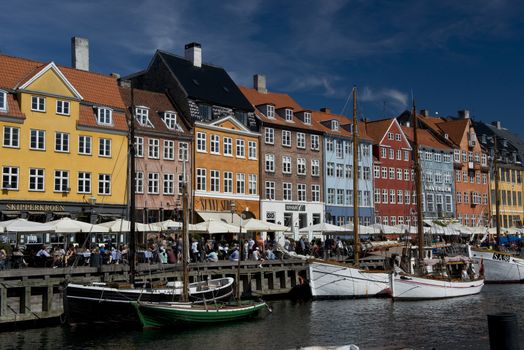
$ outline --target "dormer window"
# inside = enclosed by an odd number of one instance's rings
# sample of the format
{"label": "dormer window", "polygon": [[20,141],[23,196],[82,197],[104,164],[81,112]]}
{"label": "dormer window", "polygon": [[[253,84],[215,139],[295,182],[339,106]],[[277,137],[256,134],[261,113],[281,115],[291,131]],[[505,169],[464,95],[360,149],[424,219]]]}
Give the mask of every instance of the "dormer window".
{"label": "dormer window", "polygon": [[304,112],[304,122],[305,124],[309,124],[310,126],[311,122],[311,113],[307,112]]}
{"label": "dormer window", "polygon": [[290,109],[285,109],[285,117],[286,121],[292,121],[293,119],[293,111]]}
{"label": "dormer window", "polygon": [[112,110],[109,108],[102,107],[98,107],[97,110],[97,123],[103,125],[112,125]]}
{"label": "dormer window", "polygon": [[334,131],[338,131],[339,129],[339,121],[337,120],[332,120],[331,123],[331,130]]}
{"label": "dormer window", "polygon": [[7,93],[4,91],[0,91],[0,111],[7,111]]}
{"label": "dormer window", "polygon": [[149,109],[146,107],[136,107],[135,110],[135,117],[141,126],[151,127],[153,126],[149,119]]}
{"label": "dormer window", "polygon": [[267,116],[269,118],[274,118],[275,111],[275,107],[272,105],[267,105],[266,117]]}
{"label": "dormer window", "polygon": [[178,129],[177,120],[177,116],[176,112],[167,111],[169,112],[164,112],[162,119],[164,122],[167,128],[172,129]]}
{"label": "dormer window", "polygon": [[213,115],[211,106],[206,104],[199,104],[199,112],[202,119],[202,120],[207,121],[211,121]]}

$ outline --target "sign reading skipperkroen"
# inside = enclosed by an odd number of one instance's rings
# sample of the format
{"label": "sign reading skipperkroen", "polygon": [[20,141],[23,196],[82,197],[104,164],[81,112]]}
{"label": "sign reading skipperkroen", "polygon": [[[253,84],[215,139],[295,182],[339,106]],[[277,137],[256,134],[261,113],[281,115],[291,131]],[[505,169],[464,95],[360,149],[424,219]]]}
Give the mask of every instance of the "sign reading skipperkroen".
{"label": "sign reading skipperkroen", "polygon": [[29,204],[13,203],[9,203],[5,205],[7,210],[20,211],[64,211],[64,206],[62,205],[44,204]]}

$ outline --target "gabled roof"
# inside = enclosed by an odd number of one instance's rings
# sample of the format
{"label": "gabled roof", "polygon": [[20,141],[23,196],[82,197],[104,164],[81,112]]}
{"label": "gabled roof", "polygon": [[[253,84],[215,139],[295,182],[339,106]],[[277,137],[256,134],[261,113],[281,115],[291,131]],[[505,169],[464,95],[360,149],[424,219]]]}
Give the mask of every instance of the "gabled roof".
{"label": "gabled roof", "polygon": [[[312,119],[318,122],[321,128],[321,130],[328,134],[337,135],[341,137],[352,138],[353,134],[350,130],[352,130],[352,119],[345,116],[321,111],[312,111]],[[368,136],[364,122],[357,121],[359,136],[359,140],[373,141],[373,139]],[[331,120],[335,120],[339,121],[340,126],[338,131],[331,130]]]}
{"label": "gabled roof", "polygon": [[[289,128],[307,129],[308,131],[314,130],[318,130],[319,124],[312,117],[312,124],[306,124],[299,119],[296,115],[296,113],[305,111],[310,112],[310,110],[304,110],[290,95],[283,93],[273,93],[275,92],[260,93],[255,89],[240,86],[240,90],[252,104],[256,109],[256,116],[266,124],[271,124],[290,127]],[[256,106],[260,106],[270,104],[275,106],[275,110],[286,107],[290,107],[293,108],[293,122],[289,122],[280,116],[275,112],[275,118],[269,118]]]}
{"label": "gabled roof", "polygon": [[[138,123],[134,123],[137,130],[152,131],[168,133],[172,133],[172,136],[182,133],[187,133],[188,128],[183,117],[171,102],[166,94],[137,89],[133,89],[134,105],[147,107],[149,110],[149,119],[153,125],[153,128],[142,126]],[[169,129],[162,120],[163,112],[172,111],[177,113],[177,123],[183,130],[179,130]],[[130,109],[132,105],[131,92],[131,88],[123,87],[119,88],[123,100],[126,105],[126,114],[130,115]]]}
{"label": "gabled roof", "polygon": [[[194,123],[195,127],[199,127],[217,130],[222,131],[226,131],[233,133],[241,134],[243,135],[255,137],[260,136],[260,134],[251,130],[232,116],[227,116],[222,118],[214,120],[210,122],[200,122],[198,121]],[[223,126],[224,123],[229,123],[233,124],[233,128]]]}
{"label": "gabled roof", "polygon": [[[441,142],[429,131],[424,129],[418,128],[417,131],[417,137],[419,146],[425,146],[434,149],[445,151],[450,151],[451,147]],[[414,141],[414,129],[411,127],[401,126],[402,130],[410,142],[413,143]]]}
{"label": "gabled roof", "polygon": [[44,75],[47,71],[52,70],[66,86],[77,99],[81,100],[84,98],[80,94],[75,88],[67,79],[62,73],[58,67],[56,66],[54,62],[50,62],[47,66],[37,68],[39,71],[27,80],[22,82],[15,88],[23,90],[26,89],[35,81],[40,77]]}
{"label": "gabled roof", "polygon": [[[501,128],[499,129],[495,126],[484,122],[478,121],[473,121],[474,126],[477,136],[484,134],[491,136],[496,135],[498,140],[497,144],[500,151],[502,148],[501,141],[504,139],[508,140],[509,144],[518,152],[521,161],[524,161],[524,140],[520,136],[513,133],[509,130],[505,128]],[[489,143],[490,147],[492,147],[492,143]]]}
{"label": "gabled roof", "polygon": [[457,120],[449,120],[438,123],[438,126],[442,132],[446,133],[451,141],[459,146],[468,127],[470,119],[459,119]]}
{"label": "gabled roof", "polygon": [[253,111],[253,108],[244,96],[228,74],[223,68],[205,64],[200,67],[196,67],[189,61],[183,58],[170,53],[158,50],[155,55],[160,56],[186,92],[190,99],[200,100],[208,103],[246,111]]}
{"label": "gabled roof", "polygon": [[[83,102],[106,106],[119,109],[124,109],[125,107],[119,92],[116,78],[96,73],[80,70],[58,65],[58,67],[65,77],[83,98]],[[28,80],[49,64],[0,54],[0,88],[11,90],[15,90],[19,85]]]}
{"label": "gabled roof", "polygon": [[376,144],[380,143],[393,122],[393,119],[383,119],[381,120],[369,121],[365,123],[367,135],[369,135],[373,139]]}

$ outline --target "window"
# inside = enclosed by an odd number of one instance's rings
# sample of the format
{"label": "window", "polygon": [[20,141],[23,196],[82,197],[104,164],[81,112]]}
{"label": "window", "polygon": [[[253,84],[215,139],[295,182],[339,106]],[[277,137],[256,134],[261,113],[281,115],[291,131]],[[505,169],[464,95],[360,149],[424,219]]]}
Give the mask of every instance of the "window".
{"label": "window", "polygon": [[305,138],[305,133],[298,132],[297,135],[297,148],[305,149],[306,145],[306,140],[305,142],[306,136]]}
{"label": "window", "polygon": [[306,175],[306,160],[303,158],[298,158],[297,161],[297,171],[298,175]]}
{"label": "window", "polygon": [[274,172],[275,170],[275,159],[273,154],[266,154],[265,157],[265,171],[268,172]]}
{"label": "window", "polygon": [[55,151],[58,152],[69,152],[69,133],[57,132],[55,135]]}
{"label": "window", "polygon": [[395,159],[395,153],[394,149],[390,148],[389,151],[389,159],[393,159],[391,160]]}
{"label": "window", "polygon": [[381,175],[382,179],[387,179],[388,175],[388,168],[386,167],[381,167]]}
{"label": "window", "polygon": [[319,176],[320,174],[320,161],[317,159],[312,159],[311,162],[311,176]]}
{"label": "window", "polygon": [[391,216],[390,218],[390,222],[391,226],[395,226],[396,224],[396,216]]}
{"label": "window", "polygon": [[390,167],[389,170],[389,179],[395,179],[395,168]]}
{"label": "window", "polygon": [[78,153],[82,155],[91,155],[92,149],[92,140],[91,136],[80,135],[79,138],[78,149]]}
{"label": "window", "polygon": [[291,147],[291,131],[286,130],[282,130],[282,145],[287,147]]}
{"label": "window", "polygon": [[397,141],[401,141],[401,135],[399,134],[395,134],[395,140]]}
{"label": "window", "polygon": [[396,172],[397,176],[397,180],[402,180],[402,169],[398,168],[397,168]]}
{"label": "window", "polygon": [[311,201],[314,202],[320,202],[320,185],[311,185]]}
{"label": "window", "polygon": [[283,183],[283,200],[287,201],[291,201],[292,199],[292,184],[290,183]]}
{"label": "window", "polygon": [[487,174],[483,173],[482,176],[482,184],[487,184]]}
{"label": "window", "polygon": [[329,138],[327,138],[326,141],[326,150],[330,152],[334,151],[333,150],[333,139]]}
{"label": "window", "polygon": [[408,169],[404,169],[404,181],[408,181],[410,180],[410,176],[409,171]]}
{"label": "window", "polygon": [[339,158],[343,158],[343,145],[342,141],[338,140],[333,141],[335,142],[336,157]]}
{"label": "window", "polygon": [[70,191],[69,184],[69,172],[64,170],[55,170],[54,175],[54,191],[57,192],[68,192]]}
{"label": "window", "polygon": [[236,176],[236,193],[239,194],[244,194],[245,192],[245,174],[241,173],[237,173]]}
{"label": "window", "polygon": [[2,189],[17,190],[18,190],[19,167],[5,166],[2,169]]}
{"label": "window", "polygon": [[297,184],[297,200],[302,202],[306,201],[306,184]]}
{"label": "window", "polygon": [[352,166],[350,165],[345,165],[345,177],[349,179],[350,178],[352,178]]}
{"label": "window", "polygon": [[274,129],[272,128],[265,128],[265,143],[268,144],[274,144]]}
{"label": "window", "polygon": [[210,153],[215,154],[220,154],[220,139],[219,135],[212,134],[210,137]]}
{"label": "window", "polygon": [[265,184],[265,198],[269,200],[275,200],[275,182],[271,181],[266,181]]}
{"label": "window", "polygon": [[178,150],[178,157],[179,161],[188,161],[189,151],[189,147],[188,143],[183,142],[179,142],[178,145],[179,149]]}
{"label": "window", "polygon": [[457,192],[456,195],[456,199],[457,203],[460,203],[458,204],[462,203],[462,192]]}
{"label": "window", "polygon": [[282,159],[282,172],[286,174],[291,174],[291,157],[287,156],[283,156]]}
{"label": "window", "polygon": [[463,162],[467,162],[468,160],[468,156],[466,151],[462,151],[462,160]]}
{"label": "window", "polygon": [[197,181],[196,186],[196,190],[205,191],[206,191],[206,169],[201,168],[197,168],[197,174],[196,179]]}
{"label": "window", "polygon": [[339,129],[339,121],[337,120],[331,120],[331,130],[334,131],[338,131]]}
{"label": "window", "polygon": [[202,132],[197,132],[197,151],[200,152],[206,152],[206,134]]}
{"label": "window", "polygon": [[338,164],[337,162],[336,167],[336,177],[342,178],[343,176],[344,178],[344,165],[342,164]]}
{"label": "window", "polygon": [[396,202],[395,190],[394,189],[390,189],[390,193],[388,194],[390,194],[389,201],[391,204],[395,204]]}
{"label": "window", "polygon": [[256,141],[248,141],[248,158],[254,160],[258,159],[257,158],[257,145]]}
{"label": "window", "polygon": [[381,190],[376,188],[374,190],[374,203],[380,203],[381,195]]}
{"label": "window", "polygon": [[344,189],[336,189],[336,204],[339,205],[344,205]]}
{"label": "window", "polygon": [[143,157],[144,155],[144,141],[143,137],[135,137],[135,156],[138,157]]}
{"label": "window", "polygon": [[151,194],[159,194],[159,173],[154,172],[152,173],[148,173],[148,193]]}
{"label": "window", "polygon": [[45,99],[44,97],[36,96],[32,96],[32,100],[31,109],[33,111],[41,112],[45,112]]}
{"label": "window", "polygon": [[435,152],[434,157],[435,162],[442,162],[442,154],[440,153],[436,153]]}
{"label": "window", "polygon": [[402,150],[398,149],[397,152],[397,160],[402,160]]}
{"label": "window", "polygon": [[314,150],[319,150],[319,135],[311,135],[311,149]]}
{"label": "window", "polygon": [[380,166],[375,165],[374,168],[374,178],[380,178]]}
{"label": "window", "polygon": [[405,149],[404,154],[404,161],[409,161],[409,151],[406,151]]}
{"label": "window", "polygon": [[150,138],[148,141],[148,158],[153,159],[159,159],[159,156],[160,144],[158,139],[154,139]]}
{"label": "window", "polygon": [[6,126],[4,128],[4,136],[3,145],[4,147],[15,148],[19,148],[20,146],[20,129],[16,127],[12,127]]}
{"label": "window", "polygon": [[56,103],[56,114],[63,115],[69,115],[70,113],[70,103],[69,101],[57,100]]}
{"label": "window", "polygon": [[144,191],[144,173],[142,172],[136,172],[135,175],[135,192],[138,193],[143,193]]}
{"label": "window", "polygon": [[445,211],[448,212],[452,212],[452,196],[450,195],[446,195],[445,198]]}
{"label": "window", "polygon": [[30,132],[30,149],[35,150],[45,150],[45,131],[43,130],[39,130],[31,129]]}
{"label": "window", "polygon": [[111,193],[111,175],[109,174],[99,174],[98,185],[98,194],[103,195],[110,195]]}
{"label": "window", "polygon": [[267,105],[267,112],[266,114],[268,118],[274,118],[275,108],[273,105]]}
{"label": "window", "polygon": [[245,158],[245,141],[242,139],[237,139],[236,142],[236,157],[239,158]]}
{"label": "window", "polygon": [[163,193],[166,195],[174,195],[174,181],[175,177],[174,174],[170,173],[166,174],[164,174],[163,183]]}
{"label": "window", "polygon": [[386,189],[382,189],[382,203],[387,204],[388,204],[389,200],[388,199],[388,190]]}
{"label": "window", "polygon": [[483,166],[487,166],[487,158],[486,154],[482,154],[481,161],[481,165]]}
{"label": "window", "polygon": [[257,175],[255,174],[249,174],[248,177],[248,193],[251,195],[256,195],[257,193]]}
{"label": "window", "polygon": [[388,132],[388,140],[394,140],[394,134],[392,132]]}
{"label": "window", "polygon": [[168,160],[174,160],[174,141],[170,140],[164,140],[163,159]]}
{"label": "window", "polygon": [[97,122],[98,124],[107,125],[111,125],[112,123],[112,110],[108,108],[99,107],[97,110]]}
{"label": "window", "polygon": [[29,191],[44,191],[44,169],[40,169],[32,168],[29,171]]}
{"label": "window", "polygon": [[233,191],[233,173],[231,172],[226,172],[228,171],[224,172],[224,192],[227,193],[232,193]]}
{"label": "window", "polygon": [[454,162],[460,162],[460,150],[456,149],[454,151]]}
{"label": "window", "polygon": [[210,173],[210,191],[213,192],[220,192],[220,172],[217,170],[211,170]]}
{"label": "window", "polygon": [[397,190],[397,203],[399,204],[403,204],[403,198],[404,198],[403,194],[403,190]]}
{"label": "window", "polygon": [[4,91],[0,91],[0,110],[3,111],[7,111],[7,93]]}
{"label": "window", "polygon": [[327,176],[334,176],[334,163],[332,162],[328,162],[327,165]]}
{"label": "window", "polygon": [[307,112],[304,112],[304,123],[309,125],[310,123],[311,125],[311,113]]}
{"label": "window", "polygon": [[410,204],[410,198],[411,200],[410,192],[407,190],[405,190],[404,193],[404,203],[406,204]]}
{"label": "window", "polygon": [[223,154],[226,156],[232,156],[232,138],[228,137],[224,137],[223,140]]}
{"label": "window", "polygon": [[162,119],[167,128],[172,129],[177,129],[177,116],[176,112],[164,112]]}
{"label": "window", "polygon": [[293,110],[289,109],[285,109],[285,120],[289,122],[293,120]]}
{"label": "window", "polygon": [[78,177],[78,193],[91,193],[91,173],[85,172],[79,172]]}
{"label": "window", "polygon": [[383,147],[381,147],[381,158],[384,159],[387,157],[387,148]]}
{"label": "window", "polygon": [[101,138],[99,141],[99,156],[104,157],[110,157],[111,155],[111,139]]}

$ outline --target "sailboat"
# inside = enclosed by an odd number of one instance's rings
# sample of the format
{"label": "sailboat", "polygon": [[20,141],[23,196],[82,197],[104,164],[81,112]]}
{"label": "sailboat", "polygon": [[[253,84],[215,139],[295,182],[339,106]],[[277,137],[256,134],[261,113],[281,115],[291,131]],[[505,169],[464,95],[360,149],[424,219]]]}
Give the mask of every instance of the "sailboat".
{"label": "sailboat", "polygon": [[[183,301],[178,303],[166,302],[137,301],[132,303],[144,328],[157,328],[181,325],[196,324],[212,324],[257,317],[263,309],[270,310],[268,305],[264,302],[240,301],[240,292],[239,288],[240,278],[240,268],[241,254],[239,254],[237,277],[237,301],[226,303],[220,303],[216,301],[206,301],[202,304],[196,303],[189,300],[188,253],[187,247],[189,242],[187,229],[188,217],[184,210],[183,239],[184,243],[183,260]],[[187,186],[184,182],[183,189],[183,207],[187,208]]]}
{"label": "sailboat", "polygon": [[[110,283],[100,282],[76,283],[68,283],[64,289],[64,309],[66,317],[68,323],[113,322],[137,322],[136,313],[131,303],[139,300],[151,302],[179,302],[183,300],[195,303],[201,303],[230,298],[233,293],[234,278],[228,277],[199,281],[189,284],[188,280],[181,283],[177,281],[169,282],[162,286],[156,286],[152,283],[140,283],[135,281],[137,272],[135,221],[135,188],[134,184],[135,174],[134,118],[135,108],[132,102],[131,110],[129,143],[130,157],[130,167],[129,172],[131,181],[129,199],[130,203],[129,216],[130,220],[129,245],[129,281],[125,283],[117,282]],[[187,289],[188,295],[184,297],[182,285]],[[189,244],[184,242],[184,252],[188,249]],[[184,221],[184,231],[188,228],[187,221]],[[133,94],[133,88],[131,88],[131,100],[134,101]],[[188,211],[187,205],[184,210],[186,216]],[[185,167],[184,163],[184,178],[186,178]]]}
{"label": "sailboat", "polygon": [[484,285],[484,278],[475,275],[471,269],[472,262],[469,256],[451,257],[446,257],[442,259],[432,259],[426,258],[426,250],[424,242],[424,237],[422,207],[422,190],[420,160],[417,132],[417,120],[415,102],[413,101],[414,154],[414,159],[417,202],[418,255],[413,271],[407,271],[397,270],[390,275],[391,293],[394,300],[413,299],[437,299],[470,295],[479,293]]}
{"label": "sailboat", "polygon": [[[483,270],[486,283],[519,283],[524,282],[524,259],[516,257],[508,252],[500,251],[499,246],[495,249],[483,249],[476,247],[472,249],[473,260],[478,268]],[[493,163],[494,167],[495,198],[495,205],[496,213],[495,215],[497,244],[499,244],[501,235],[500,212],[499,176],[497,146],[497,139],[495,135],[494,140],[494,159]]]}
{"label": "sailboat", "polygon": [[[345,298],[366,297],[389,294],[389,273],[385,271],[372,271],[361,269],[359,265],[360,250],[359,235],[358,192],[358,177],[356,171],[354,171],[353,182],[354,234],[354,262],[353,266],[342,263],[314,259],[309,262],[309,283],[311,290],[312,297],[316,299],[337,298]],[[356,170],[358,163],[358,149],[359,143],[356,110],[356,86],[353,89],[353,166]]]}

